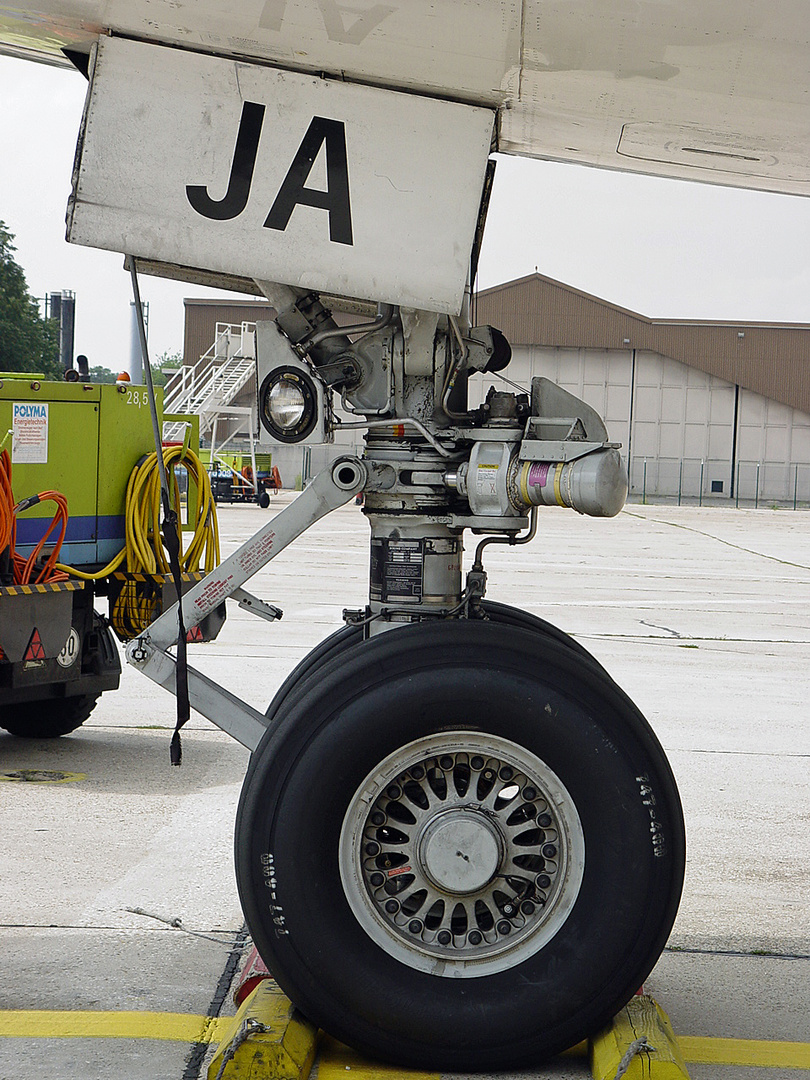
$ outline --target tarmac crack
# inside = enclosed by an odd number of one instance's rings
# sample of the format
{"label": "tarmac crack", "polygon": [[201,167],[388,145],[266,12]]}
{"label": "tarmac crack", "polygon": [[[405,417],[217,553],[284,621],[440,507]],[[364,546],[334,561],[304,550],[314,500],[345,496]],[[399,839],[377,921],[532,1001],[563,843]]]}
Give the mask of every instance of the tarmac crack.
{"label": "tarmac crack", "polygon": [[681,638],[681,634],[673,629],[662,625],[653,623],[646,620],[640,620],[641,625],[646,626],[664,631],[675,638]]}
{"label": "tarmac crack", "polygon": [[209,1035],[212,1022],[218,1018],[234,978],[243,952],[249,940],[248,926],[244,923],[237,936],[219,979],[202,1027],[199,1040],[191,1044],[182,1076],[182,1080],[199,1080],[204,1060],[209,1048]]}
{"label": "tarmac crack", "polygon": [[672,954],[729,956],[760,959],[795,960],[810,960],[810,954],[796,953],[785,953],[759,949],[743,950],[719,949],[666,945],[664,951]]}
{"label": "tarmac crack", "polygon": [[651,517],[626,510],[623,512],[631,517],[644,521],[649,521],[690,532],[715,541],[736,550],[770,561],[783,565],[810,571],[810,566],[794,562],[757,551],[721,538],[713,534],[679,523]]}

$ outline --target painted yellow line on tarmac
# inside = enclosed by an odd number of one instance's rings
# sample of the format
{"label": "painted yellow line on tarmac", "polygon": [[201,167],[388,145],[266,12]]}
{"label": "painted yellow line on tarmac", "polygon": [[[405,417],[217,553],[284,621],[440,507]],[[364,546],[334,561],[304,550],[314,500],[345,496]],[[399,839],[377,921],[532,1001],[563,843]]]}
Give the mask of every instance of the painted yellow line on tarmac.
{"label": "painted yellow line on tarmac", "polygon": [[762,1067],[810,1069],[810,1043],[763,1040],[737,1039],[716,1037],[677,1036],[677,1040],[684,1058],[689,1064],[710,1063]]}
{"label": "painted yellow line on tarmac", "polygon": [[[0,1010],[0,1037],[57,1038],[111,1038],[216,1043],[232,1018],[214,1018],[186,1013],[139,1012]],[[713,1064],[810,1070],[810,1043],[680,1035],[677,1041],[686,1063]],[[324,1038],[319,1069],[319,1080],[334,1080],[339,1075],[345,1077],[347,1063],[356,1080],[386,1080],[404,1073],[399,1067],[364,1062],[355,1053],[334,1040]],[[439,1074],[408,1072],[408,1080],[433,1080]],[[585,1046],[578,1046],[573,1052],[581,1054]]]}
{"label": "painted yellow line on tarmac", "polygon": [[351,1080],[391,1080],[395,1078],[411,1080],[440,1080],[440,1073],[404,1070],[400,1067],[383,1063],[365,1061],[358,1057],[357,1053],[341,1043],[329,1037],[322,1037],[318,1070],[318,1080],[346,1080],[348,1070]]}
{"label": "painted yellow line on tarmac", "polygon": [[98,1011],[13,1011],[0,1011],[0,1037],[59,1038],[105,1038],[146,1039],[189,1042],[212,1042],[218,1037],[220,1027],[225,1021],[199,1015],[180,1013],[127,1011],[112,1012]]}

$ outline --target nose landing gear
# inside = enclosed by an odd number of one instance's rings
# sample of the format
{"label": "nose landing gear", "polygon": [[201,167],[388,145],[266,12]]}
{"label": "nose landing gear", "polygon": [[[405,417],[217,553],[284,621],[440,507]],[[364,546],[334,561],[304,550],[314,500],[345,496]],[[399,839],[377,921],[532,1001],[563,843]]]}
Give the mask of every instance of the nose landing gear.
{"label": "nose landing gear", "polygon": [[677,911],[684,866],[684,833],[676,786],[662,750],[642,715],[595,662],[550,636],[502,621],[457,619],[416,624],[329,651],[286,689],[246,777],[237,821],[236,861],[240,896],[255,941],[282,988],[308,1016],[331,1033],[372,1055],[415,1067],[448,1070],[521,1068],[559,1051],[592,1033],[625,1004],[657,960]]}

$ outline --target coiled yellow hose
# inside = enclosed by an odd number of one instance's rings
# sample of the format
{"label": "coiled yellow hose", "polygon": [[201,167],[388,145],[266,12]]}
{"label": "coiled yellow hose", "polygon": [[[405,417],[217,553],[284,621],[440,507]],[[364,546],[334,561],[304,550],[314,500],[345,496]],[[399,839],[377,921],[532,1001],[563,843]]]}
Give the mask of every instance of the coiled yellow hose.
{"label": "coiled yellow hose", "polygon": [[[99,580],[122,568],[123,562],[128,573],[170,574],[169,560],[159,529],[161,506],[160,474],[157,465],[157,454],[153,451],[133,468],[127,486],[125,508],[125,546],[101,571],[90,574],[62,564],[56,564],[60,570],[84,580]],[[171,504],[180,519],[180,492],[175,469],[180,466],[185,467],[191,480],[196,484],[198,495],[190,542],[184,547],[183,541],[188,532],[180,531],[180,559],[182,572],[189,573],[202,569],[208,574],[221,560],[217,516],[208,473],[198,457],[192,450],[177,446],[163,447],[163,458],[169,482]]]}

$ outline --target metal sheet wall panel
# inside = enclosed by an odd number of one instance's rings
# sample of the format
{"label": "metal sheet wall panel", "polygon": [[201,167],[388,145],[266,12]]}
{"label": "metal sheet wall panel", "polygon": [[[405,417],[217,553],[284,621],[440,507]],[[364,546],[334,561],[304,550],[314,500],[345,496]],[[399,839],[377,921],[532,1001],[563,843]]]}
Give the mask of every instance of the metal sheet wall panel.
{"label": "metal sheet wall panel", "polygon": [[647,350],[681,361],[687,365],[810,414],[810,325],[792,325],[654,320],[594,297],[548,278],[536,274],[480,292],[476,299],[476,322],[492,324],[502,330],[513,346],[525,344],[604,349]]}

